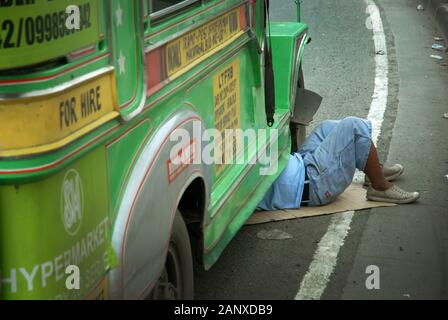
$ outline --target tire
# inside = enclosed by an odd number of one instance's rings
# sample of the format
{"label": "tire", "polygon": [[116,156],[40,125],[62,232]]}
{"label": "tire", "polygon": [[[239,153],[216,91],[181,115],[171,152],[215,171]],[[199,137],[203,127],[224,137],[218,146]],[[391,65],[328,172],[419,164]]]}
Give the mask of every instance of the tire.
{"label": "tire", "polygon": [[177,210],[173,224],[171,236],[164,269],[151,295],[150,299],[161,300],[192,300],[194,296],[193,265],[192,253],[189,236],[187,229],[180,212]]}

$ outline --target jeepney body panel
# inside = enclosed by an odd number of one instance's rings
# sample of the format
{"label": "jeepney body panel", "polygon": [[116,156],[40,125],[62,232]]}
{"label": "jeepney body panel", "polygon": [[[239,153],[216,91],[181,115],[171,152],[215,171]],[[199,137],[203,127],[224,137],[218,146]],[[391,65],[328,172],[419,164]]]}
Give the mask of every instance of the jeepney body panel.
{"label": "jeepney body panel", "polygon": [[[170,18],[152,23],[147,1],[96,0],[66,1],[44,8],[43,1],[35,0],[36,12],[28,16],[18,7],[10,7],[13,25],[37,25],[38,17],[61,12],[67,4],[90,5],[84,12],[84,29],[59,39],[29,41],[28,50],[15,50],[6,58],[0,58],[0,123],[2,127],[0,131],[0,299],[143,298],[150,290],[162,271],[172,221],[182,193],[195,178],[203,180],[206,203],[202,219],[203,263],[206,270],[215,263],[226,246],[246,221],[287,162],[290,150],[289,123],[292,111],[293,89],[277,85],[276,92],[277,103],[274,127],[267,128],[264,105],[263,56],[257,50],[263,42],[263,1],[205,1]],[[197,123],[203,129],[263,129],[266,133],[256,148],[244,148],[245,163],[224,165],[200,162],[185,166],[174,166],[172,149],[185,151],[193,158],[202,156],[210,142],[193,132]],[[285,27],[272,25],[272,39],[276,82],[297,81],[297,66],[303,52],[306,25],[298,23]],[[73,290],[67,288],[65,268],[73,263],[79,267],[82,288]],[[69,57],[63,64],[45,65],[44,71],[30,71],[27,65],[58,58],[62,55]],[[168,135],[177,129],[182,129],[191,134],[192,140],[172,141]],[[53,56],[42,53],[42,61],[31,56],[46,43],[57,53]],[[5,72],[5,65],[21,69],[21,74]],[[25,66],[13,61],[15,55],[23,55]],[[270,174],[261,175],[271,163],[275,164]]]}

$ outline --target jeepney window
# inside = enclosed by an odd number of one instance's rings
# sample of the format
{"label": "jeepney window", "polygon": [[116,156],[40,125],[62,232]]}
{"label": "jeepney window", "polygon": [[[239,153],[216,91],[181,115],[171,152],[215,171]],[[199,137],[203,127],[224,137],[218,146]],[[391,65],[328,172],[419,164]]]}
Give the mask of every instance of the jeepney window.
{"label": "jeepney window", "polygon": [[188,7],[201,2],[200,0],[149,0],[150,4],[150,14],[151,18],[155,20],[177,12]]}

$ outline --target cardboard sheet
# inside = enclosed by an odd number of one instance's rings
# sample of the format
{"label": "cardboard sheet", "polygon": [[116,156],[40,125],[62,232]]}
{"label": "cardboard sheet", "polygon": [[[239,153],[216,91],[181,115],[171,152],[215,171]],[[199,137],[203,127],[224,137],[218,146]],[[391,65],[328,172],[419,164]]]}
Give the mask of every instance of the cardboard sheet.
{"label": "cardboard sheet", "polygon": [[368,201],[365,196],[366,191],[360,184],[353,184],[341,195],[340,195],[336,201],[328,205],[319,207],[303,207],[297,210],[264,211],[256,211],[249,219],[246,223],[246,225],[250,225],[257,224],[301,218],[325,215],[348,211],[368,209],[371,208],[396,206],[396,204]]}

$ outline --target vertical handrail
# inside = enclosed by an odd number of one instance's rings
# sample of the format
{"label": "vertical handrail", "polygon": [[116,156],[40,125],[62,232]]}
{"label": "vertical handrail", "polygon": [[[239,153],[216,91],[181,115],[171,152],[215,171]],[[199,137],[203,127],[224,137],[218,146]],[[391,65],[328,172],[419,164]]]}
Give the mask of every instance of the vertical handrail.
{"label": "vertical handrail", "polygon": [[297,22],[300,22],[301,20],[301,6],[302,0],[295,0],[297,12]]}

